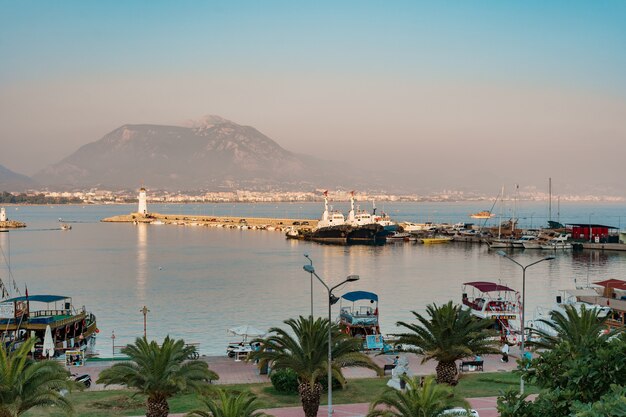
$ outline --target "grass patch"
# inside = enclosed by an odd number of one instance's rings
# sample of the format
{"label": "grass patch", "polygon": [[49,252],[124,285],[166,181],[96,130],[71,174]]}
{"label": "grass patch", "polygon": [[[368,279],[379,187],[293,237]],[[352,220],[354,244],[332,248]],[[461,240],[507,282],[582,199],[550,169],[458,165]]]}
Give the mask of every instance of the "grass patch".
{"label": "grass patch", "polygon": [[[74,405],[76,417],[140,416],[145,414],[145,397],[140,395],[133,396],[131,391],[122,390],[96,391],[87,390],[70,394],[70,398]],[[464,374],[455,388],[455,396],[461,398],[498,396],[501,391],[519,387],[519,375],[509,372],[498,372],[496,373],[480,373]],[[377,378],[351,379],[343,390],[333,390],[333,403],[337,404],[358,403],[370,402],[384,390],[389,378]],[[269,382],[261,384],[246,384],[216,385],[214,386],[239,392],[248,391],[256,395],[263,408],[272,408],[296,406],[301,406],[298,394],[286,394],[277,392]],[[169,399],[171,413],[184,413],[196,408],[201,408],[202,404],[196,394],[186,394]],[[65,415],[52,408],[33,410],[25,415],[28,417],[60,417]],[[535,386],[526,384],[526,392],[531,393],[540,392]],[[321,400],[321,406],[327,404],[327,395],[323,392]]]}

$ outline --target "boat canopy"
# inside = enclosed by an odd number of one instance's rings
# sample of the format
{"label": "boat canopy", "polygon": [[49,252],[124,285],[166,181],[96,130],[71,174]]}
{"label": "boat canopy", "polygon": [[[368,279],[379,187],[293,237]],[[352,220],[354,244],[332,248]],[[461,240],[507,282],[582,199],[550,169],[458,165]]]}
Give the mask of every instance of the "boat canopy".
{"label": "boat canopy", "polygon": [[377,302],[379,297],[375,294],[370,292],[362,291],[354,291],[345,294],[340,298],[342,298],[352,302],[360,300],[373,300]]}
{"label": "boat canopy", "polygon": [[614,288],[612,289],[626,290],[626,281],[615,279],[608,279],[610,280],[606,280],[598,282],[593,283],[593,284],[605,287]]}
{"label": "boat canopy", "polygon": [[9,299],[2,301],[5,302],[27,301],[49,303],[71,298],[67,296],[53,295],[33,295],[28,297],[22,296]]}
{"label": "boat canopy", "polygon": [[467,282],[462,285],[469,285],[474,287],[480,291],[483,292],[506,291],[516,292],[514,290],[506,286],[491,282],[478,281],[474,282]]}

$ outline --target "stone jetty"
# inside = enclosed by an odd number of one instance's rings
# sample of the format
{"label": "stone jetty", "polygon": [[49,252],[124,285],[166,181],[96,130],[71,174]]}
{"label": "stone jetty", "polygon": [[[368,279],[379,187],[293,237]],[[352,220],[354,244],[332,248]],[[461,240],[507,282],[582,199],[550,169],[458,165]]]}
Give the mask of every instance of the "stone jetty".
{"label": "stone jetty", "polygon": [[5,221],[0,221],[0,229],[19,228],[27,227],[26,226],[26,224],[22,222],[13,220],[7,220]]}
{"label": "stone jetty", "polygon": [[311,229],[317,226],[318,220],[306,219],[270,218],[246,217],[220,216],[207,216],[183,214],[135,213],[131,213],[127,215],[120,215],[107,218],[100,220],[104,222],[129,223],[144,223],[156,225],[167,224],[171,225],[194,226],[219,227],[246,229],[275,230],[281,231],[291,227],[298,229]]}

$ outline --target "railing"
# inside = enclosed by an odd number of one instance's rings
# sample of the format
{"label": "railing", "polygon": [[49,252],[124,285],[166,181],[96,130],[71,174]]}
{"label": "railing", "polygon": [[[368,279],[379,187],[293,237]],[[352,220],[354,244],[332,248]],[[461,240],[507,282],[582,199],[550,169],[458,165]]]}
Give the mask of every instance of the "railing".
{"label": "railing", "polygon": [[64,309],[62,310],[40,310],[32,312],[31,313],[31,317],[53,316],[58,316],[71,315],[71,311],[69,310]]}

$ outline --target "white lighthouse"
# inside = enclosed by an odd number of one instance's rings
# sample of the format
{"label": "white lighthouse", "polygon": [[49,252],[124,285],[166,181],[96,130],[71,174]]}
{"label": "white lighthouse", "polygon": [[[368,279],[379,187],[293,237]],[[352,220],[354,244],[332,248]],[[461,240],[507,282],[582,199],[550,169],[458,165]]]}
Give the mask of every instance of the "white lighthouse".
{"label": "white lighthouse", "polygon": [[139,192],[138,201],[138,213],[143,216],[147,215],[148,211],[147,210],[147,200],[146,189],[142,187]]}
{"label": "white lighthouse", "polygon": [[6,222],[7,220],[6,211],[4,207],[3,207],[1,208],[0,209],[0,222]]}

